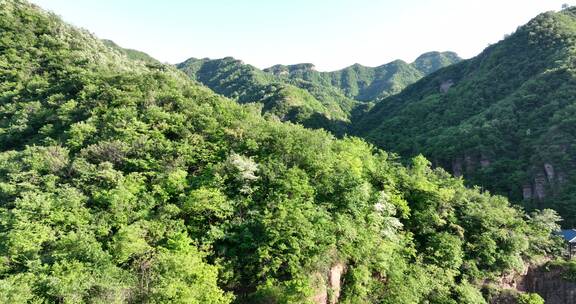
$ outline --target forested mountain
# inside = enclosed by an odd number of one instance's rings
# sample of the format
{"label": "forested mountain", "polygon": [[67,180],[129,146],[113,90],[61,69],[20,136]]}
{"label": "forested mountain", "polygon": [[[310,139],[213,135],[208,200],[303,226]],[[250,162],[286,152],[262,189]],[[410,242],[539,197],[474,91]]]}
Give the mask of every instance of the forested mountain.
{"label": "forested mountain", "polygon": [[[456,53],[452,52],[429,52],[421,55],[412,63],[410,65],[414,67],[424,75],[430,74],[444,67],[463,61]],[[409,83],[405,85],[409,85]]]}
{"label": "forested mountain", "polygon": [[576,98],[576,9],[571,8],[558,12],[550,12],[541,14],[503,40],[489,47],[478,56],[443,69],[410,86],[400,94],[386,99],[355,123],[355,133],[386,149],[408,156],[422,153],[431,159],[434,164],[442,166],[457,176],[463,175],[468,182],[508,196],[530,208],[555,208],[565,219],[564,225],[570,227],[576,224]]}
{"label": "forested mountain", "polygon": [[201,59],[191,58],[175,66],[193,79],[203,84],[218,93],[242,103],[254,103],[262,106],[262,112],[274,115],[283,121],[289,121],[302,124],[307,127],[318,128],[323,127],[339,134],[343,132],[352,112],[356,102],[348,98],[337,90],[317,86],[300,81],[281,81],[275,77],[241,61],[230,57],[219,59]]}
{"label": "forested mountain", "polygon": [[527,261],[557,249],[550,234],[559,218],[549,210],[529,215],[509,205],[505,198],[469,188],[440,169],[432,169],[424,156],[415,157],[407,168],[389,154],[355,138],[336,139],[326,131],[316,131],[261,116],[258,107],[241,105],[210,91],[171,66],[150,64],[129,58],[86,32],[63,23],[59,18],[21,0],[0,0],[0,303],[434,303],[483,303],[497,291],[487,288],[483,296],[478,289],[504,273],[522,268]]}
{"label": "forested mountain", "polygon": [[108,46],[120,52],[129,58],[134,60],[138,60],[151,64],[159,64],[160,62],[146,53],[137,50],[131,49],[123,48],[111,40],[102,40],[103,43]]}
{"label": "forested mountain", "polygon": [[262,70],[230,57],[219,59],[201,59],[191,58],[175,66],[192,78],[218,93],[242,103],[258,103],[263,105],[262,112],[274,114],[282,120],[300,123],[307,127],[327,129],[337,134],[346,133],[350,119],[357,117],[372,106],[374,100],[400,92],[403,88],[435,70],[461,60],[454,52],[432,52],[421,55],[411,65],[399,60],[374,68],[356,65],[334,72],[317,72],[312,64],[301,64],[285,66],[278,65]]}
{"label": "forested mountain", "polygon": [[276,65],[263,71],[288,79],[298,79],[308,81],[326,87],[335,87],[344,92],[346,96],[361,101],[371,101],[399,93],[402,89],[429,74],[443,67],[459,62],[461,60],[454,52],[429,52],[418,57],[414,62],[409,64],[401,60],[397,60],[377,67],[368,67],[358,64],[333,72],[319,72],[315,70],[314,65],[310,64],[284,65]]}

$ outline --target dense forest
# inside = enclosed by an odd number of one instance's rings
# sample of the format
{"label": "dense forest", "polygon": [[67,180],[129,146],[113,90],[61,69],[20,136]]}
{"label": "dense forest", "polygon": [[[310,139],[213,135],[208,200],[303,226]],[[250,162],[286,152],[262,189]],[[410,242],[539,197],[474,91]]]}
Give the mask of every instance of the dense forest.
{"label": "dense forest", "polygon": [[351,121],[357,118],[371,107],[377,99],[395,94],[426,75],[461,60],[456,54],[451,52],[430,52],[419,56],[411,65],[399,60],[374,68],[362,66],[357,64],[338,71],[330,72],[317,72],[312,64],[301,64],[285,66],[278,65],[262,70],[230,57],[219,59],[201,59],[191,58],[175,66],[190,77],[216,92],[241,103],[253,103],[261,105],[261,112],[273,116],[283,121],[298,123],[310,128],[323,128],[337,135],[342,135],[348,132]]}
{"label": "dense forest", "polygon": [[[242,104],[217,94],[170,65],[159,64],[138,53],[128,52],[62,22],[58,17],[22,0],[0,0],[0,303],[468,303],[484,303],[499,293],[498,277],[521,269],[529,262],[558,252],[558,240],[550,236],[560,219],[552,209],[528,213],[510,204],[505,197],[492,195],[479,188],[466,188],[462,179],[455,178],[420,155],[405,161],[355,137],[338,138],[323,130],[312,130],[262,114],[262,106],[252,103]],[[520,295],[524,303],[538,303],[538,295]],[[320,101],[318,111],[328,108]],[[407,89],[412,93],[420,84]]]}
{"label": "dense forest", "polygon": [[363,137],[380,147],[408,156],[423,153],[436,166],[442,166],[455,175],[465,177],[469,185],[479,185],[496,193],[502,194],[530,209],[553,208],[565,218],[563,225],[572,228],[576,223],[576,147],[574,111],[576,107],[576,71],[574,65],[576,58],[576,8],[568,8],[559,12],[549,12],[541,14],[501,41],[489,47],[476,57],[445,68],[414,84],[399,94],[377,103],[372,110],[354,122],[353,133]]}
{"label": "dense forest", "polygon": [[572,118],[576,88],[574,67],[576,40],[576,9],[568,8],[558,12],[543,13],[501,41],[489,47],[476,57],[463,61],[453,52],[432,52],[424,54],[409,64],[399,60],[374,68],[355,65],[335,72],[318,72],[312,64],[278,65],[261,70],[231,58],[213,60],[193,58],[176,66],[193,79],[238,102],[261,104],[261,111],[285,121],[291,121],[312,128],[323,128],[340,137],[346,134],[358,136],[385,150],[397,153],[407,159],[423,153],[435,167],[442,167],[457,177],[464,176],[468,186],[477,185],[494,193],[504,195],[529,210],[552,208],[564,217],[563,226],[570,228],[576,226],[576,181],[574,123]]}
{"label": "dense forest", "polygon": [[122,48],[113,41],[104,39],[102,42],[109,47],[114,49],[115,50],[120,52],[127,57],[131,59],[145,62],[152,65],[157,64],[161,64],[160,62],[146,53],[138,50]]}
{"label": "dense forest", "polygon": [[302,124],[307,127],[327,129],[337,134],[344,134],[349,123],[352,111],[358,104],[340,92],[333,89],[303,82],[294,82],[282,81],[273,75],[264,72],[252,66],[230,57],[219,59],[201,59],[191,58],[175,66],[190,77],[214,91],[240,103],[252,103],[261,108],[261,112],[274,117],[282,121],[289,121]]}
{"label": "dense forest", "polygon": [[357,64],[334,72],[317,72],[312,64],[278,65],[263,70],[278,76],[282,79],[290,79],[310,82],[325,87],[333,87],[343,92],[347,97],[364,102],[369,102],[399,93],[402,89],[429,74],[439,69],[461,61],[457,54],[450,52],[428,52],[418,57],[414,62],[409,64],[401,60],[397,60],[377,67],[368,67]]}

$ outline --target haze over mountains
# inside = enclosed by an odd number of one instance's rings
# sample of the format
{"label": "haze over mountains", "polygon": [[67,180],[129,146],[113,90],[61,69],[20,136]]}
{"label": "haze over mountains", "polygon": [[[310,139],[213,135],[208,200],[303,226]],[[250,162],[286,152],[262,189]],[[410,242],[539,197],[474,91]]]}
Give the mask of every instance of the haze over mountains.
{"label": "haze over mountains", "polygon": [[[576,38],[576,8],[542,14],[475,58],[461,61],[454,53],[426,53],[410,64],[398,61],[372,68],[357,65],[335,72],[316,72],[311,65],[275,66],[263,71],[234,59],[190,59],[176,66],[162,64],[144,53],[126,49],[62,22],[58,17],[22,0],[0,0],[0,287],[0,303],[399,303],[468,304],[497,303],[503,299],[519,303],[536,303],[555,298],[534,284],[516,289],[506,281],[561,256],[562,244],[554,234],[561,219],[552,209],[526,211],[472,184],[523,200],[526,207],[554,207],[571,223],[573,216],[575,121],[574,58]],[[575,265],[557,260],[543,268],[555,267],[563,283]],[[471,179],[453,178],[448,172]]]}

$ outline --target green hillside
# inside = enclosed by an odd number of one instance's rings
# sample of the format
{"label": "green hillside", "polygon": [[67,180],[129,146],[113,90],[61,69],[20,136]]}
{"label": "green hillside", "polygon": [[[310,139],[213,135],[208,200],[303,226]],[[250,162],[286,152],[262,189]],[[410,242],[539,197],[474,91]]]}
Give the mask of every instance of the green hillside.
{"label": "green hillside", "polygon": [[452,52],[429,52],[421,55],[410,65],[412,66],[425,75],[430,74],[442,68],[459,62],[462,60],[456,53]]}
{"label": "green hillside", "polygon": [[263,105],[263,113],[273,114],[281,120],[299,123],[311,128],[324,128],[340,136],[348,131],[350,119],[358,117],[368,109],[379,99],[399,92],[405,87],[431,72],[460,60],[456,54],[449,52],[432,52],[421,55],[411,65],[399,60],[376,68],[365,67],[357,65],[335,72],[317,72],[312,64],[301,64],[286,66],[279,65],[263,70],[257,68],[230,57],[219,59],[201,59],[191,58],[175,66],[190,77],[218,93],[242,103],[254,103]]}
{"label": "green hillside", "polygon": [[433,170],[422,156],[414,158],[408,167],[401,166],[396,158],[356,138],[335,139],[332,135],[261,116],[257,107],[240,105],[201,86],[171,66],[149,65],[112,49],[88,33],[62,23],[59,18],[21,0],[0,0],[0,237],[0,303],[325,303],[328,299],[344,303],[486,303],[478,288],[503,273],[522,268],[530,259],[556,250],[550,234],[559,218],[549,210],[528,215],[510,206],[505,198],[470,189],[440,169]]}
{"label": "green hillside", "polygon": [[402,89],[429,74],[443,67],[459,62],[461,60],[454,52],[429,52],[418,57],[413,63],[409,64],[401,60],[397,60],[377,67],[368,67],[356,64],[341,70],[330,72],[317,72],[312,64],[282,65],[277,65],[264,70],[285,79],[298,79],[308,81],[326,87],[334,87],[344,92],[346,96],[363,102],[372,101],[399,93]]}
{"label": "green hillside", "polygon": [[242,103],[254,103],[263,107],[261,112],[271,114],[283,121],[289,121],[302,124],[308,127],[317,128],[323,127],[337,133],[343,133],[355,103],[338,92],[329,88],[324,88],[295,81],[280,81],[272,75],[263,72],[257,68],[230,57],[219,59],[201,59],[191,58],[175,66],[190,77],[218,93]]}
{"label": "green hillside", "polygon": [[122,48],[114,42],[110,40],[102,40],[103,43],[108,46],[120,52],[124,55],[131,59],[135,60],[139,60],[145,62],[149,64],[159,64],[160,62],[149,55],[148,54],[138,50]]}
{"label": "green hillside", "polygon": [[564,226],[570,227],[576,224],[576,151],[574,110],[576,106],[576,72],[574,66],[576,58],[576,9],[571,8],[558,12],[550,12],[539,15],[507,38],[489,47],[477,57],[443,69],[410,86],[400,94],[382,101],[355,123],[355,132],[381,147],[407,156],[421,153],[430,158],[435,165],[440,165],[456,175],[463,175],[469,182],[504,195],[531,208],[555,208],[565,219]]}

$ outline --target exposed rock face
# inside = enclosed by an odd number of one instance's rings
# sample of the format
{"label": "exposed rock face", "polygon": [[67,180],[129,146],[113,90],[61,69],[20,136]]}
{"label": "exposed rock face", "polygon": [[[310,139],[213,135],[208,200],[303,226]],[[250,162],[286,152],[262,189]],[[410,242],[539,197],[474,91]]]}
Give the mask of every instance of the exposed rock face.
{"label": "exposed rock face", "polygon": [[481,159],[480,162],[480,164],[482,168],[486,168],[486,167],[490,166],[491,163],[490,160],[486,159]]}
{"label": "exposed rock face", "polygon": [[488,157],[483,154],[465,154],[461,157],[453,158],[451,162],[451,170],[452,174],[456,177],[464,176],[464,174],[469,175],[473,174],[479,169],[485,168],[491,166],[491,161]]}
{"label": "exposed rock face", "polygon": [[573,282],[563,279],[563,274],[562,269],[556,268],[548,270],[544,269],[544,267],[538,267],[540,268],[531,269],[524,277],[522,285],[520,290],[523,291],[537,293],[544,298],[546,304],[576,304],[576,282]]}
{"label": "exposed rock face", "polygon": [[472,156],[468,155],[467,154],[464,158],[465,165],[466,169],[466,173],[470,174],[470,173],[474,172],[475,168],[474,160],[473,160]]}
{"label": "exposed rock face", "polygon": [[456,159],[452,161],[452,170],[453,174],[455,177],[459,177],[462,176],[462,163],[460,159]]}
{"label": "exposed rock face", "polygon": [[532,185],[528,184],[527,185],[523,185],[522,188],[523,199],[526,200],[531,200],[533,196],[532,191]]}
{"label": "exposed rock face", "polygon": [[546,196],[545,190],[546,178],[544,174],[542,173],[537,173],[534,179],[534,197],[537,199],[544,199]]}
{"label": "exposed rock face", "polygon": [[[561,170],[557,170],[551,163],[545,163],[537,170],[535,174],[531,171],[533,181],[520,185],[523,200],[543,200],[556,194],[559,185],[565,184],[566,176]],[[465,154],[461,157],[456,157],[452,159],[450,163],[443,162],[445,168],[450,168],[453,176],[457,177],[473,175],[478,170],[492,166],[492,162],[488,156],[483,153],[473,154]]]}
{"label": "exposed rock face", "polygon": [[316,281],[320,283],[317,288],[316,293],[312,298],[312,302],[316,304],[337,304],[340,296],[341,290],[341,286],[342,276],[346,271],[346,266],[341,262],[333,265],[326,274],[316,273],[314,275]]}
{"label": "exposed rock face", "polygon": [[552,164],[546,163],[544,164],[544,168],[546,175],[546,176],[549,182],[551,183],[554,181],[555,175],[554,168]]}
{"label": "exposed rock face", "polygon": [[329,285],[333,292],[332,294],[333,296],[328,300],[330,300],[329,304],[336,304],[338,301],[340,295],[341,287],[341,278],[346,269],[344,264],[340,263],[338,263],[331,268],[329,272]]}
{"label": "exposed rock face", "polygon": [[[524,200],[529,200],[534,199],[541,200],[547,197],[556,195],[559,186],[565,183],[565,174],[561,171],[556,172],[556,170],[552,164],[548,163],[544,163],[543,170],[535,174],[533,179],[533,183],[527,184],[522,185],[522,192]],[[547,185],[551,193],[546,193],[546,189]]]}
{"label": "exposed rock face", "polygon": [[497,282],[500,287],[505,289],[514,290],[524,290],[524,279],[531,269],[527,264],[520,271],[509,273],[502,276]]}
{"label": "exposed rock face", "polygon": [[318,286],[317,287],[316,292],[312,298],[312,302],[318,304],[326,304],[328,300],[328,293],[323,274],[316,272],[318,273],[314,273],[314,281],[317,282]]}
{"label": "exposed rock face", "polygon": [[440,91],[443,93],[447,93],[448,91],[454,84],[453,80],[449,79],[450,80],[443,81],[440,86]]}
{"label": "exposed rock face", "polygon": [[494,298],[490,300],[490,304],[518,304],[517,297],[517,292],[515,291],[509,290],[511,291],[505,291]]}

